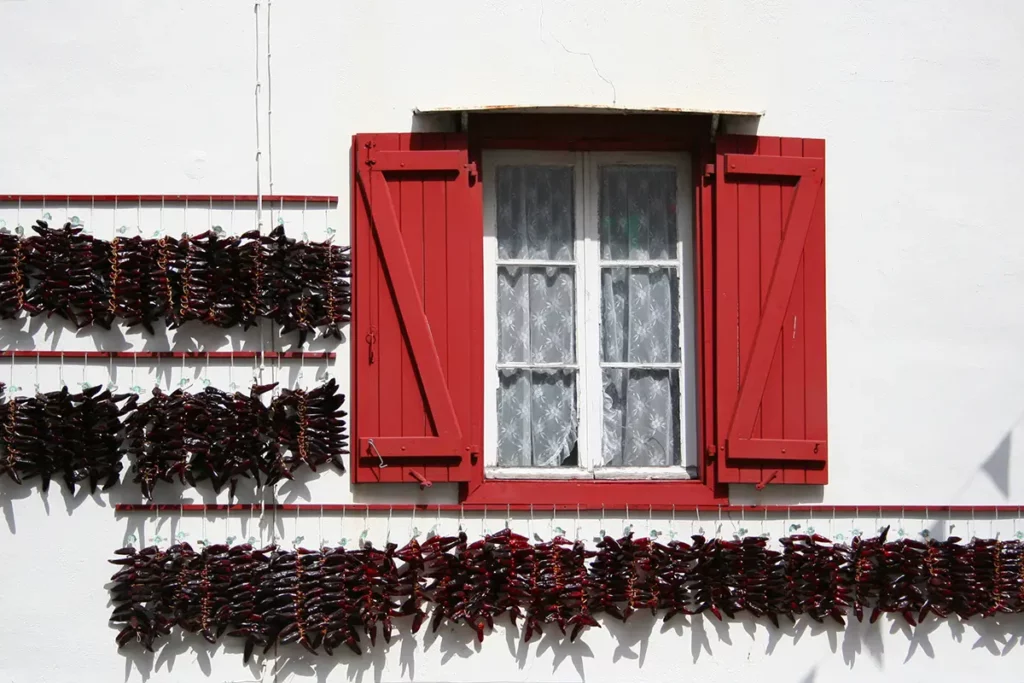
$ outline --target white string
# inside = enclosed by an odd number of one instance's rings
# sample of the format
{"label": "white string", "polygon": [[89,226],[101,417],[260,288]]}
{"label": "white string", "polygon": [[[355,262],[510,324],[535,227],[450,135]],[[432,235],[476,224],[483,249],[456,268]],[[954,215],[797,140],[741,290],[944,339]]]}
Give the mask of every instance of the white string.
{"label": "white string", "polygon": [[230,536],[230,522],[231,500],[231,496],[229,495],[227,504],[225,508],[225,542],[227,543]]}
{"label": "white string", "polygon": [[[255,41],[255,84],[254,95],[256,123],[255,127],[256,147],[255,161],[256,165],[256,199],[257,231],[258,235],[262,235],[263,223],[262,215],[263,207],[263,197],[261,181],[261,168],[260,121],[259,102],[261,89],[260,74],[259,33],[259,11],[262,0],[257,0],[254,5],[255,25],[254,35]],[[265,349],[264,326],[261,321],[259,325],[260,350]]]}
{"label": "white string", "polygon": [[66,387],[65,379],[64,374],[64,353],[63,350],[60,354],[59,375],[59,381],[62,387]]}
{"label": "white string", "polygon": [[267,53],[266,57],[267,61],[267,141],[268,163],[268,173],[269,191],[272,196],[274,192],[273,170],[272,159],[272,83],[271,60],[271,10],[272,0],[267,0]]}
{"label": "white string", "polygon": [[385,544],[390,543],[391,525],[392,520],[393,506],[389,506],[388,518],[387,522]]}
{"label": "white string", "polygon": [[13,397],[14,379],[15,350],[10,350],[10,359],[9,377],[8,388],[12,393]]}
{"label": "white string", "polygon": [[510,527],[510,518],[511,514],[510,509],[510,504],[507,504],[505,524],[505,529],[509,529]]}
{"label": "white string", "polygon": [[297,504],[295,511],[295,521],[293,541],[293,548],[298,549],[299,524],[299,519],[300,509]]}
{"label": "white string", "polygon": [[321,548],[326,547],[326,539],[324,538],[323,527],[323,517],[324,509],[321,503],[319,513],[318,529],[319,537],[319,543]]}
{"label": "white string", "polygon": [[83,356],[82,377],[81,384],[81,388],[85,388],[88,384],[87,378],[88,366],[88,360],[89,356],[87,352]]}
{"label": "white string", "polygon": [[208,511],[207,504],[204,503],[203,506],[202,529],[202,536],[205,544],[208,544],[207,527],[207,521]]}

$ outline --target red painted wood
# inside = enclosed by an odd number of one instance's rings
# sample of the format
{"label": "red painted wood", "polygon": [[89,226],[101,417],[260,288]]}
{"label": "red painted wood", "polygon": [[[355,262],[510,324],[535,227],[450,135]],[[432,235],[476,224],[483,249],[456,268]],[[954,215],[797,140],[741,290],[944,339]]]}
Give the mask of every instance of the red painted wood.
{"label": "red painted wood", "polygon": [[618,114],[516,114],[486,113],[482,114],[470,114],[468,130],[472,145],[484,148],[496,148],[492,142],[497,140],[520,141],[519,149],[600,149],[599,145],[617,144],[619,149],[650,151],[662,149],[698,149],[707,142],[711,133],[712,115],[656,115],[632,114],[625,116]]}
{"label": "red painted wood", "polygon": [[315,204],[320,203],[336,204],[339,197],[331,195],[266,195],[220,194],[98,194],[94,195],[84,194],[0,194],[0,203],[52,203],[57,205],[71,203],[94,203],[98,204],[113,203],[135,204],[140,203],[220,203],[255,203],[261,198],[264,203],[284,203],[288,204],[303,203]]}
{"label": "red painted wood", "polygon": [[[783,375],[783,392],[782,403],[785,407],[783,429],[774,433],[787,439],[800,438],[805,434],[804,395],[806,390],[805,371],[804,278],[803,258],[801,255],[780,336],[783,341],[780,358],[782,363],[772,363],[773,367],[781,367]],[[782,468],[779,479],[784,484],[806,484],[806,468]],[[802,156],[803,140],[788,138],[780,142],[780,154],[788,156]],[[792,207],[796,186],[786,183],[782,188],[787,209]],[[765,182],[773,180],[769,177]]]}
{"label": "red painted wood", "polygon": [[727,503],[725,499],[716,496],[712,489],[700,481],[660,481],[644,480],[640,481],[548,480],[498,480],[490,479],[470,491],[464,500],[466,504],[487,505],[502,507],[510,503],[531,503],[539,507],[581,505],[582,509],[599,509],[603,506],[610,508],[641,507],[645,506]]}
{"label": "red painted wood", "polygon": [[[405,347],[404,336],[396,299],[398,295],[390,281],[388,255],[381,244],[374,227],[373,242],[377,248],[380,267],[377,273],[377,298],[378,328],[377,335],[379,354],[376,360],[379,370],[379,434],[402,436],[401,398],[404,378],[403,357],[409,353]],[[371,227],[378,218],[373,213],[372,197],[387,192],[388,196],[381,208],[381,212],[393,213],[395,200],[400,200],[401,182],[395,175],[390,180],[378,173],[365,174],[366,166],[364,162],[357,167],[357,174],[364,174],[370,185],[370,200],[363,198],[371,214]],[[383,482],[403,482],[406,474],[401,464],[392,462],[388,467],[381,468],[380,477]],[[400,149],[400,136],[395,133],[376,136],[374,144],[378,150]],[[362,439],[353,439],[353,451],[360,456],[366,456],[368,464],[379,465],[379,458],[375,462],[376,454],[381,452],[379,447],[371,454]]]}
{"label": "red painted wood", "polygon": [[[423,240],[422,261],[424,307],[431,327],[442,372],[446,382],[450,381],[448,370],[449,365],[447,299],[447,275],[450,267],[447,259],[448,223],[445,185],[441,183],[427,182],[421,184],[422,196]],[[444,464],[426,466],[422,468],[423,475],[430,481],[449,481],[450,475],[449,468]],[[432,149],[444,148],[446,143],[445,134],[425,134],[417,137],[417,141],[422,147]],[[422,419],[423,434],[432,429],[428,415],[423,414]]]}
{"label": "red painted wood", "polygon": [[707,455],[715,447],[714,358],[714,332],[713,203],[714,181],[712,176],[705,173],[705,166],[714,159],[714,151],[706,148],[700,155],[694,155],[695,201],[695,261],[694,268],[696,280],[697,350],[696,364],[698,371],[698,414],[699,446],[698,472],[702,480],[713,486],[715,469],[708,465]]}
{"label": "red painted wood", "polygon": [[[805,158],[799,155],[793,156],[763,156],[748,154],[726,154],[725,161],[726,172],[730,174],[771,175],[801,177],[819,173],[824,163],[819,164],[818,160]],[[788,146],[787,141],[791,143],[802,142],[798,139],[783,139],[782,144]]]}
{"label": "red painted wood", "polygon": [[[825,141],[818,139],[807,139],[803,141],[805,156],[822,159],[822,187],[812,212],[811,223],[812,228],[806,238],[803,260],[804,292],[804,370],[805,374],[804,411],[805,438],[827,443],[827,354],[826,333],[827,329],[826,312],[826,247],[824,175]],[[807,484],[827,484],[828,475],[827,461],[823,468],[815,470],[806,470]]]}
{"label": "red painted wood", "polygon": [[724,153],[735,150],[737,140],[730,138],[719,140],[717,147],[715,182],[715,280],[717,295],[715,304],[716,336],[715,340],[716,362],[715,388],[716,392],[716,474],[720,482],[742,482],[738,471],[727,463],[725,438],[734,409],[739,385],[739,358],[740,340],[739,336],[738,213],[738,196],[735,184],[727,183],[725,174],[721,172],[724,164]]}
{"label": "red painted wood", "polygon": [[336,358],[336,352],[303,352],[215,351],[211,352],[193,351],[142,351],[138,352],[122,351],[77,351],[7,350],[0,352],[0,358],[47,359],[109,359],[113,358],[134,359],[171,359],[249,359],[260,358],[268,360],[289,359],[322,360],[332,360]]}
{"label": "red painted wood", "polygon": [[526,512],[532,510],[538,517],[546,512],[615,512],[629,510],[644,512],[691,512],[708,513],[712,519],[719,515],[740,514],[754,518],[764,514],[794,518],[810,515],[893,516],[908,516],[922,514],[929,516],[986,515],[1004,517],[1024,515],[1024,505],[893,505],[741,505],[673,502],[627,504],[608,502],[592,501],[585,503],[573,502],[550,504],[516,502],[507,505],[487,503],[437,504],[265,504],[141,504],[119,503],[114,506],[116,513],[155,512],[180,513],[257,512],[283,511],[315,514],[325,513],[392,513],[396,512],[437,513],[453,513],[476,511],[493,514],[497,519],[505,511]]}
{"label": "red painted wood", "polygon": [[[761,209],[759,205],[760,185],[756,182],[735,183],[736,200],[737,260],[738,291],[737,295],[738,313],[739,354],[741,359],[750,358],[757,341],[758,324],[761,317],[760,235],[761,231]],[[763,479],[763,472],[753,463],[740,472],[739,482],[757,483]],[[744,426],[749,430],[744,436],[759,435],[761,426],[755,403],[755,413],[745,417]],[[732,444],[726,441],[727,457],[733,457]],[[737,402],[741,402],[745,387],[741,385]],[[736,156],[727,154],[727,163]]]}
{"label": "red painted wood", "polygon": [[[413,160],[424,155],[433,156],[433,152],[422,152],[413,157],[409,153],[409,136],[398,136],[399,152],[368,150],[368,162],[373,162],[373,170],[378,173],[391,170],[420,172],[397,172],[387,176],[403,242],[409,262],[409,271],[418,291],[422,292],[423,269],[422,250],[423,241],[422,222],[422,185],[423,171],[437,170],[428,158],[418,162]],[[432,437],[434,432],[418,377],[418,373],[413,356],[403,348],[399,356],[401,371],[400,392],[396,399],[400,407],[396,414],[401,423],[399,429],[402,436],[414,438]],[[415,481],[414,470],[399,462],[402,481]],[[428,453],[437,442],[434,438],[425,444]],[[429,425],[425,430],[424,421]]]}
{"label": "red painted wood", "polygon": [[[824,264],[822,247],[810,278],[805,269],[805,249],[811,235],[819,234],[823,248],[824,212],[817,209],[824,176],[823,142],[800,140],[735,136],[719,140],[716,174],[716,255],[718,300],[716,337],[718,465],[716,469],[720,482],[768,484],[823,483],[827,480],[827,431],[824,419],[824,363],[817,359],[808,369],[807,358],[824,359]],[[819,411],[812,437],[805,418],[808,393],[814,395]]]}
{"label": "red painted wood", "polygon": [[822,441],[791,439],[768,439],[753,438],[732,440],[728,445],[728,457],[743,460],[798,461],[807,461],[823,463],[827,460],[827,444]]}
{"label": "red painted wood", "polygon": [[[760,246],[760,307],[764,306],[766,300],[775,257],[780,245],[785,218],[782,207],[782,188],[779,183],[758,181],[759,194]],[[773,362],[765,384],[764,397],[760,407],[759,422],[753,431],[754,436],[765,438],[784,435],[783,364]],[[762,155],[781,155],[781,140],[776,137],[758,137],[757,142],[757,154]],[[777,336],[774,357],[782,357],[782,331]]]}
{"label": "red painted wood", "polygon": [[372,163],[374,171],[380,172],[389,171],[459,171],[465,169],[468,161],[464,152],[457,150],[447,151],[443,150],[422,150],[416,154],[407,154],[409,140],[407,136],[402,136],[403,151],[396,152],[390,151],[379,151],[375,152],[371,149],[368,154],[368,162]]}
{"label": "red painted wood", "polygon": [[[470,188],[475,178],[461,171],[469,167],[465,137],[430,134],[380,134],[355,137],[355,172],[362,208],[355,213],[353,234],[362,251],[374,251],[373,258],[356,254],[354,336],[365,348],[354,351],[354,381],[360,406],[355,416],[353,469],[355,482],[467,481],[472,430],[470,405],[482,404],[482,388],[456,374],[450,359],[459,358],[458,367],[470,374],[473,344],[482,345],[482,314],[467,302],[472,271],[482,271],[482,257],[471,260],[468,245],[482,243],[482,204]],[[370,363],[369,346],[363,337],[374,327],[374,363]],[[464,346],[457,356],[451,345],[457,338]],[[377,452],[387,465],[381,469]]]}

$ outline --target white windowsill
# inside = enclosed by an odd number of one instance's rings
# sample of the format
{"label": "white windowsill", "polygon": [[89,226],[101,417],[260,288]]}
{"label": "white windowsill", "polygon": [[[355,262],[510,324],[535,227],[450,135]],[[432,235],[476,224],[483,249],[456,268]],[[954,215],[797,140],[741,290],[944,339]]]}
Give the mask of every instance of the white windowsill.
{"label": "white windowsill", "polygon": [[662,480],[693,480],[697,478],[697,471],[695,467],[647,467],[600,468],[592,472],[576,468],[536,467],[515,468],[488,466],[485,470],[485,478],[504,480],[543,480],[547,481],[570,480],[608,480],[631,481]]}

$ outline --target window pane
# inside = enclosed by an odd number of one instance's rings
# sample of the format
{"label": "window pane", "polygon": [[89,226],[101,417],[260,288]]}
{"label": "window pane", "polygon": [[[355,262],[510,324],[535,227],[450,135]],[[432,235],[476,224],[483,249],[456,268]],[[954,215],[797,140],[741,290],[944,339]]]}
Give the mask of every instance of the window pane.
{"label": "window pane", "polygon": [[497,223],[498,251],[500,259],[525,259],[572,260],[574,229],[573,168],[554,166],[499,166],[496,171]]}
{"label": "window pane", "polygon": [[499,374],[499,385],[497,390],[498,432],[498,465],[504,467],[542,467],[577,466],[577,417],[575,371],[568,370],[542,371],[520,370],[501,370]]}
{"label": "window pane", "polygon": [[559,267],[530,267],[498,267],[498,362],[575,363],[574,269]]}
{"label": "window pane", "polygon": [[676,171],[675,167],[632,165],[614,165],[600,167],[600,196],[599,200],[601,243],[601,257],[607,260],[654,260],[673,259],[677,257],[676,194]]}
{"label": "window pane", "polygon": [[596,465],[608,467],[651,467],[679,465],[681,456],[679,437],[678,370],[606,369],[603,373],[604,397],[602,445],[602,459]]}
{"label": "window pane", "polygon": [[679,362],[679,334],[678,273],[674,268],[613,268],[602,268],[601,321],[602,361],[644,363]]}

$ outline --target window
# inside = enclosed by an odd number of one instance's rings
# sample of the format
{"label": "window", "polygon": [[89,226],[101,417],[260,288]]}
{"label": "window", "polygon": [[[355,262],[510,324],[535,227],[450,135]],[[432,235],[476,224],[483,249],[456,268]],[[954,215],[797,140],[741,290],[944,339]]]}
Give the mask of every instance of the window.
{"label": "window", "polygon": [[485,364],[485,457],[487,475],[496,478],[688,478],[696,475],[693,262],[693,219],[689,156],[679,153],[571,153],[495,151],[484,154]]}
{"label": "window", "polygon": [[634,120],[629,116],[510,119],[487,115],[475,134],[367,134],[353,140],[353,318],[351,334],[352,480],[357,485],[450,483],[464,505],[581,508],[709,506],[728,502],[728,485],[824,485],[828,477],[825,261],[824,140],[725,135],[708,142],[707,129],[674,132],[669,118]]}

